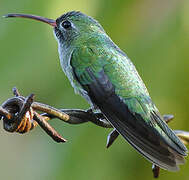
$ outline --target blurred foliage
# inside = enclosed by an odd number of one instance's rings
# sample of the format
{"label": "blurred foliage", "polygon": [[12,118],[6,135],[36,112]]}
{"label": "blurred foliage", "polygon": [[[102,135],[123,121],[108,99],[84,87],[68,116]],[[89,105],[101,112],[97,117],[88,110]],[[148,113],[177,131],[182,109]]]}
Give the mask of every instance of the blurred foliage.
{"label": "blurred foliage", "polygon": [[[0,11],[2,15],[8,13],[28,13],[40,15],[51,18],[55,18],[68,11],[75,10],[79,10],[96,18],[103,26],[114,42],[127,53],[134,63],[147,86],[154,101],[159,108],[162,114],[167,113],[175,114],[175,120],[169,125],[174,129],[180,129],[189,130],[189,123],[188,119],[189,113],[189,53],[188,49],[189,41],[189,0],[183,0],[83,0],[71,1],[59,0],[52,1],[50,0],[0,0]],[[120,137],[110,149],[105,149],[106,137],[109,131],[91,124],[86,124],[75,126],[65,124],[57,120],[53,120],[51,123],[55,128],[69,140],[66,144],[55,144],[39,127],[27,135],[10,134],[4,131],[1,123],[0,140],[1,143],[0,148],[0,179],[41,180],[63,179],[72,180],[95,180],[152,179],[151,164],[142,157]],[[6,19],[0,18],[0,103],[11,96],[11,89],[14,85],[25,95],[31,93],[35,93],[38,101],[60,108],[88,108],[88,104],[79,96],[75,94],[67,79],[60,68],[56,42],[54,39],[51,27],[41,23],[23,19]],[[188,179],[188,163],[177,173],[161,171],[160,179]]]}

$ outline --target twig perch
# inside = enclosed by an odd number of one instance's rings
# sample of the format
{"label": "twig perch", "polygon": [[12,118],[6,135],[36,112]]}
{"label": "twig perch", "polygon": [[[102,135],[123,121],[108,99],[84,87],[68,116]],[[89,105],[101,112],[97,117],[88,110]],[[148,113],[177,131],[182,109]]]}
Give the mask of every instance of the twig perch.
{"label": "twig perch", "polygon": [[[13,93],[15,96],[5,101],[0,107],[0,117],[3,121],[3,126],[6,131],[11,132],[15,132],[23,134],[28,132],[38,125],[55,141],[59,143],[60,142],[67,142],[48,122],[46,122],[54,118],[58,118],[66,123],[73,124],[79,124],[87,122],[91,122],[95,124],[104,128],[113,128],[106,120],[103,114],[98,112],[95,112],[91,109],[86,110],[74,109],[57,109],[48,105],[36,102],[34,102],[34,94],[31,94],[25,98],[25,97],[21,96],[19,92],[16,88],[13,88]],[[179,137],[184,144],[189,144],[189,132],[179,130],[175,130],[176,135]],[[107,148],[110,147],[120,134],[114,129],[108,136],[107,141]],[[159,176],[160,168],[154,164],[152,167],[154,178],[156,178]],[[163,115],[165,122],[169,123],[174,117],[173,115]],[[43,114],[39,114],[40,111]]]}
{"label": "twig perch", "polygon": [[[94,113],[90,110],[68,109],[62,109],[60,110],[45,104],[34,102],[34,95],[32,94],[25,98],[25,97],[21,96],[17,89],[13,87],[13,93],[15,96],[5,101],[0,108],[0,117],[3,121],[3,126],[6,131],[11,132],[25,133],[31,130],[38,125],[52,138],[57,142],[63,142],[67,141],[56,132],[56,131],[47,121],[54,118],[57,118],[67,123],[72,124],[78,124],[87,122],[91,122],[99,126],[107,128],[111,128],[111,125],[100,119],[103,119],[103,115],[99,113]],[[40,115],[37,111],[44,112]]]}

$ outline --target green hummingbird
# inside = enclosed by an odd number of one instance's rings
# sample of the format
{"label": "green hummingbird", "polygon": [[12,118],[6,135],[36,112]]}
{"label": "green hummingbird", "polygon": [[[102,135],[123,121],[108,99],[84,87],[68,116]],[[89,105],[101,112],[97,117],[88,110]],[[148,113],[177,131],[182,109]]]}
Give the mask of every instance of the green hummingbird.
{"label": "green hummingbird", "polygon": [[185,162],[184,158],[187,154],[187,149],[184,145],[171,129],[167,126],[155,105],[152,101],[148,92],[134,65],[123,51],[112,41],[103,28],[96,20],[80,12],[72,11],[61,16],[55,20],[33,15],[19,14],[9,14],[4,17],[21,17],[34,19],[44,22],[53,26],[55,36],[58,43],[58,49],[61,65],[64,72],[70,81],[76,93],[81,94],[91,105],[95,109],[99,110],[105,117],[108,122],[114,127],[116,131],[124,137],[129,144],[130,144],[149,161],[162,168],[171,171],[175,171],[179,169],[178,165]]}

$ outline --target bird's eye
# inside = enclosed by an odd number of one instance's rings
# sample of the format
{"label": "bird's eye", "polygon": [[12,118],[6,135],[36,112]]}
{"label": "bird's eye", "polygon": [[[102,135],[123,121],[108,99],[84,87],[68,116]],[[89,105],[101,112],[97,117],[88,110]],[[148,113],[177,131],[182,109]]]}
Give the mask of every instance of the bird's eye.
{"label": "bird's eye", "polygon": [[66,20],[67,21],[63,21],[61,24],[62,27],[66,29],[70,28],[71,27],[71,23],[70,22]]}

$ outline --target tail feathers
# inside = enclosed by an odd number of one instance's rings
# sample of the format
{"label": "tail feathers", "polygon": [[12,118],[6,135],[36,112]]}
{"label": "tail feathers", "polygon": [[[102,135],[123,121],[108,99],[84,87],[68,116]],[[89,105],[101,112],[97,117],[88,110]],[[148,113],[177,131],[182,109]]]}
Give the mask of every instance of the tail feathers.
{"label": "tail feathers", "polygon": [[[96,76],[90,68],[89,68],[84,72],[91,78],[92,82],[86,85],[82,85],[87,92],[91,100],[101,111],[114,128],[140,153],[147,159],[161,168],[171,171],[175,171],[179,170],[179,165],[184,163],[184,158],[187,154],[187,150],[177,137],[175,140],[176,135],[165,125],[161,124],[161,120],[158,119],[156,122],[163,131],[159,131],[153,126],[144,120],[140,113],[134,113],[130,111],[130,109],[116,93],[113,85],[103,70]],[[79,82],[81,77],[79,77],[75,74]]]}
{"label": "tail feathers", "polygon": [[[179,171],[179,165],[184,164],[185,160],[184,161],[185,152],[181,149],[179,145],[175,144],[176,148],[172,148],[156,130],[146,124],[140,115],[138,114],[133,115],[128,109],[126,105],[122,102],[114,95],[108,98],[108,100],[99,104],[99,107],[108,120],[112,125],[133,147],[147,159],[161,168],[166,170],[173,171]],[[179,151],[183,151],[183,153],[179,153]]]}
{"label": "tail feathers", "polygon": [[[184,156],[180,154],[176,151],[174,150],[162,141],[158,137],[154,137],[152,138],[156,138],[156,142],[160,145],[153,144],[153,142],[149,143],[144,139],[136,134],[133,134],[134,131],[132,131],[132,132],[123,125],[121,121],[116,121],[115,115],[114,118],[110,119],[110,116],[108,119],[121,135],[140,153],[147,159],[154,164],[155,164],[161,168],[166,170],[173,171],[178,171],[179,169],[179,165],[181,165],[185,163],[185,161]],[[114,121],[115,119],[116,123],[112,121]]]}

